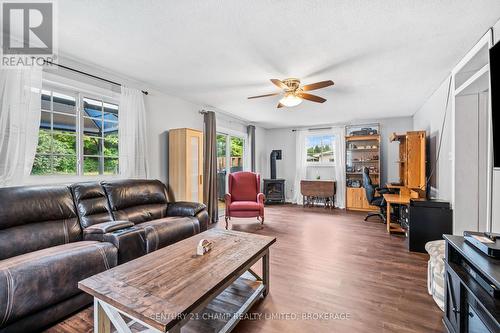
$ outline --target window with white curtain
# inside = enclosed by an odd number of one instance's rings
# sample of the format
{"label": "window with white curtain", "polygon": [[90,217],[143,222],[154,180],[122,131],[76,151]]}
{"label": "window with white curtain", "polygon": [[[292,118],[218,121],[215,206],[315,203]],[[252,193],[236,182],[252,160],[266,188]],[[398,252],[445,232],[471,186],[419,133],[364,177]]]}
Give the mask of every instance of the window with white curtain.
{"label": "window with white curtain", "polygon": [[93,95],[76,90],[64,89],[49,85],[44,85],[41,96],[41,118],[37,151],[31,174],[36,175],[115,175],[119,173],[118,134],[118,101],[106,97]]}
{"label": "window with white curtain", "polygon": [[334,165],[335,161],[335,135],[307,135],[305,142],[307,154],[307,163],[310,165]]}

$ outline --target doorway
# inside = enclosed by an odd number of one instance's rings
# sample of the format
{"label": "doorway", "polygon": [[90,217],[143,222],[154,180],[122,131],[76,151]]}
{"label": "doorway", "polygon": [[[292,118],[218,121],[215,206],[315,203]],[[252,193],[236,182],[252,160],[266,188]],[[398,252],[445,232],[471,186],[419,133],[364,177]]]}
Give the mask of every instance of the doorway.
{"label": "doorway", "polygon": [[490,30],[469,52],[453,71],[452,119],[453,127],[453,139],[452,143],[453,155],[453,189],[452,193],[453,211],[453,234],[460,235],[466,230],[484,232],[492,230],[492,220],[491,216],[492,208],[492,143],[491,120],[491,107],[489,73],[489,49],[492,45],[492,36]]}
{"label": "doorway", "polygon": [[240,171],[243,171],[245,155],[245,138],[241,136],[226,134],[227,133],[217,132],[217,177],[218,199],[219,216],[225,215],[225,205],[224,196],[227,192],[228,174]]}

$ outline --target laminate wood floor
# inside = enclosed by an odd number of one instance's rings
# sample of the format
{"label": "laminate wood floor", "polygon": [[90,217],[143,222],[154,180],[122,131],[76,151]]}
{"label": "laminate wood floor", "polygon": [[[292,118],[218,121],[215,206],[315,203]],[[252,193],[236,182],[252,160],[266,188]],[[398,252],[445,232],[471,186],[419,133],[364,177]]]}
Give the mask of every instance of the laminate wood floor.
{"label": "laminate wood floor", "polygon": [[[322,208],[304,208],[292,205],[266,207],[266,222],[262,229],[254,219],[233,219],[232,229],[277,237],[277,242],[271,247],[270,276],[270,293],[264,300],[257,302],[251,310],[251,318],[241,321],[234,331],[239,332],[347,332],[396,332],[400,333],[421,332],[429,333],[445,331],[441,321],[442,313],[427,292],[426,281],[427,255],[408,252],[404,246],[404,239],[399,236],[389,236],[384,225],[375,218],[370,222],[363,222],[365,214],[338,210],[326,210]],[[48,332],[92,332],[92,308],[89,307],[46,331]],[[253,269],[260,273],[260,264]],[[225,223],[221,222],[216,227],[223,228]]]}

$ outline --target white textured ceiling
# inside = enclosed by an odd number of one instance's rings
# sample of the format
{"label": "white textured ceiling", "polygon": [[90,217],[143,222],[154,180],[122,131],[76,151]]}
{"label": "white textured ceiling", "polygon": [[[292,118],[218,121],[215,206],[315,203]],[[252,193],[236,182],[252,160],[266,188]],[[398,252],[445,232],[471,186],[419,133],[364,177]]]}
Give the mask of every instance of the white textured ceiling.
{"label": "white textured ceiling", "polygon": [[[450,70],[496,20],[500,19],[500,0],[348,0],[344,1],[264,0],[179,0],[175,1],[59,0],[59,49],[62,53],[148,83],[166,92],[203,105],[209,105],[269,128],[342,122],[359,119],[412,115],[438,86]],[[269,78],[299,77],[305,83],[331,79],[336,85],[316,92],[329,100],[323,104],[305,102],[294,108],[276,109],[277,97],[247,100],[248,96],[276,91]]]}

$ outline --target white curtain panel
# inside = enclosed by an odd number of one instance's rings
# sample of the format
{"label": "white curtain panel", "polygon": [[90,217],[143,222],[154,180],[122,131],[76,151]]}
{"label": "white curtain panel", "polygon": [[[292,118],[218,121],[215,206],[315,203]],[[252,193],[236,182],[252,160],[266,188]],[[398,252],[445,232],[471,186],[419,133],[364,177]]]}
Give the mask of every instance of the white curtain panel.
{"label": "white curtain panel", "polygon": [[0,70],[0,186],[22,185],[26,176],[30,175],[37,147],[41,113],[41,100],[42,72],[39,66]]}
{"label": "white curtain panel", "polygon": [[334,127],[330,129],[319,131],[297,130],[296,132],[296,169],[294,185],[294,193],[293,202],[297,204],[303,204],[303,198],[300,192],[300,181],[307,178],[307,160],[306,137],[309,135],[335,135],[334,145],[335,143],[335,160],[334,175],[336,183],[336,187],[335,206],[342,209],[345,208],[345,193],[346,189],[345,166],[345,127]]}
{"label": "white curtain panel", "polygon": [[293,190],[293,203],[299,204],[299,205],[303,204],[303,198],[300,191],[300,184],[301,180],[306,179],[307,175],[307,151],[305,143],[306,136],[308,132],[307,130],[298,130],[295,132],[296,138],[296,167],[295,180]]}
{"label": "white curtain panel", "polygon": [[335,136],[335,175],[336,185],[335,206],[342,209],[345,208],[346,177],[345,176],[345,157],[346,153],[345,148],[345,127],[333,127],[332,130]]}
{"label": "white curtain panel", "polygon": [[146,113],[143,93],[139,90],[122,86],[119,110],[119,160],[120,176],[127,178],[147,178],[148,174],[147,151],[146,124]]}

